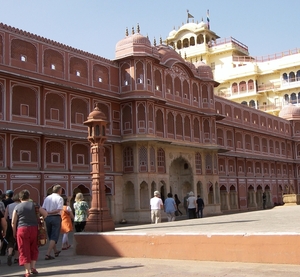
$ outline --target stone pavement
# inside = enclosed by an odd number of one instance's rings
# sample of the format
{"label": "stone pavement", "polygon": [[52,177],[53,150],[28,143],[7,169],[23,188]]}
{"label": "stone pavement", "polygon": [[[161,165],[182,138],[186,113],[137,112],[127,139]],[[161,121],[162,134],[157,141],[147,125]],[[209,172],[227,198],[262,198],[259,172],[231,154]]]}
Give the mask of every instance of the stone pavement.
{"label": "stone pavement", "polygon": [[[147,277],[154,276],[180,276],[227,277],[248,277],[252,276],[259,277],[279,277],[286,276],[293,277],[300,276],[300,265],[251,263],[224,262],[158,259],[109,257],[74,255],[74,246],[68,250],[61,252],[60,256],[53,260],[48,261],[44,260],[46,250],[46,246],[40,248],[40,255],[37,264],[37,268],[39,272],[39,276],[62,276],[66,277],[73,276],[81,277],[100,276],[119,276],[126,277],[143,276]],[[291,206],[287,207],[278,207],[268,210],[234,214],[218,216],[194,220],[184,220],[176,222],[170,227],[170,223],[160,223],[155,230],[153,225],[126,226],[116,228],[116,233],[129,232],[148,232],[146,231],[165,233],[169,232],[188,233],[202,232],[207,234],[218,233],[263,233],[267,236],[270,234],[300,234],[300,206]],[[24,268],[14,264],[10,267],[6,265],[6,257],[0,256],[1,263],[0,268],[0,276],[5,277],[20,276],[24,276]],[[197,252],[201,251],[201,245],[196,245],[190,250]],[[197,223],[200,220],[202,224]]]}

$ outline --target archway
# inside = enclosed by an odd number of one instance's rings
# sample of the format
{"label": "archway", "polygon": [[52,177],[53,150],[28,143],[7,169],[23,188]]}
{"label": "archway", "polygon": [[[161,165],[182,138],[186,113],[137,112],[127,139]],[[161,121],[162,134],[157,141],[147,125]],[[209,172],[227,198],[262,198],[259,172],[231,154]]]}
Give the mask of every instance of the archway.
{"label": "archway", "polygon": [[178,197],[182,203],[185,196],[191,191],[192,191],[196,194],[195,188],[193,184],[193,173],[192,168],[190,164],[186,159],[181,156],[175,159],[174,159],[170,165],[169,172],[169,178],[170,190],[172,187],[172,193],[178,195]]}
{"label": "archway", "polygon": [[208,187],[208,204],[214,204],[214,190],[213,185],[210,181],[207,185]]}
{"label": "archway", "polygon": [[220,188],[221,204],[221,210],[228,210],[228,194],[227,189],[223,184]]}
{"label": "archway", "polygon": [[238,200],[237,193],[236,189],[234,185],[231,185],[230,188],[229,197],[230,205],[230,209],[238,209],[238,204],[237,206]]}
{"label": "archway", "polygon": [[197,184],[197,195],[201,195],[200,196],[204,201],[204,203],[207,199],[207,196],[204,190],[204,189],[203,185],[201,181],[198,181]]}
{"label": "archway", "polygon": [[247,207],[249,208],[256,207],[256,200],[254,188],[251,184],[248,188],[247,193]]}
{"label": "archway", "polygon": [[263,191],[261,185],[258,185],[256,192],[256,199],[257,207],[262,208],[263,206],[262,197],[263,199]]}
{"label": "archway", "polygon": [[271,208],[273,205],[272,199],[272,195],[269,185],[266,185],[265,188],[264,192],[266,193],[266,206],[267,208]]}
{"label": "archway", "polygon": [[164,181],[160,181],[159,185],[159,189],[158,189],[160,193],[160,196],[164,204],[164,201],[168,192],[166,190],[166,185]]}
{"label": "archway", "polygon": [[[85,200],[88,204],[90,208],[91,206],[91,202],[92,198],[91,196],[90,189],[85,186],[81,184],[81,185],[77,186],[79,187],[74,188],[73,192],[72,197],[70,200],[70,206],[74,213],[74,209],[73,206],[75,201],[75,197],[77,193],[81,192],[82,193],[84,197],[84,202]],[[62,195],[65,195],[65,193],[63,189]]]}
{"label": "archway", "polygon": [[[54,185],[50,187],[47,191],[47,196],[51,195],[53,192],[53,188],[55,185],[59,185],[58,184],[54,184]],[[62,194],[60,195],[65,196],[66,196],[66,193],[64,188],[62,186]]]}
{"label": "archway", "polygon": [[23,190],[28,190],[30,194],[30,199],[34,200],[33,201],[38,203],[39,204],[43,204],[41,203],[40,202],[40,192],[34,185],[26,183],[24,183],[14,190],[14,194],[17,195]]}
{"label": "archway", "polygon": [[282,205],[283,203],[283,190],[282,185],[279,185],[278,188],[278,197],[277,195],[278,199],[277,202],[278,205]]}

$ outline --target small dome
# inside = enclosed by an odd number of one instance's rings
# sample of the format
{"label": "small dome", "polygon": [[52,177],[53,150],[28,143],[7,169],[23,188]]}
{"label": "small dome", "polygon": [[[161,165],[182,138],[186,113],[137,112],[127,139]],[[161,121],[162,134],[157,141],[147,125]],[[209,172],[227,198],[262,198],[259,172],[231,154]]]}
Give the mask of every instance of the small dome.
{"label": "small dome", "polygon": [[144,36],[139,33],[134,33],[134,34],[127,36],[116,44],[116,48],[115,53],[116,59],[122,58],[128,56],[135,54],[142,55],[146,54],[148,55],[152,55],[153,53],[151,44],[148,38]]}
{"label": "small dome", "polygon": [[169,34],[169,38],[170,37],[174,36],[177,32],[176,30],[172,30]]}
{"label": "small dome", "polygon": [[100,110],[98,106],[96,106],[93,111],[89,114],[88,119],[89,120],[97,119],[97,120],[101,119],[99,120],[106,120],[106,117],[104,113]]}
{"label": "small dome", "polygon": [[203,21],[202,21],[198,24],[198,28],[207,28],[207,24]]}
{"label": "small dome", "polygon": [[165,64],[171,61],[174,62],[176,61],[179,62],[185,63],[184,59],[170,46],[166,45],[159,45],[157,48],[157,50],[160,56],[161,62],[161,64]]}
{"label": "small dome", "polygon": [[197,28],[198,30],[198,24],[196,23],[190,22],[192,23],[187,23],[181,26],[181,28],[177,31],[179,32],[185,30],[189,31],[193,33],[196,32]]}
{"label": "small dome", "polygon": [[287,120],[300,120],[300,106],[296,106],[290,103],[290,104],[283,107],[279,113],[279,117],[280,117]]}
{"label": "small dome", "polygon": [[116,44],[116,50],[117,52],[118,48],[123,47],[126,45],[128,45],[132,46],[134,44],[143,44],[149,46],[151,46],[151,44],[148,38],[146,37],[145,37],[139,33],[134,33],[136,34],[130,35],[128,36],[123,39]]}
{"label": "small dome", "polygon": [[213,75],[211,67],[204,63],[205,62],[199,61],[194,64],[198,72],[200,78],[204,78],[205,79],[210,78],[208,79],[213,79]]}

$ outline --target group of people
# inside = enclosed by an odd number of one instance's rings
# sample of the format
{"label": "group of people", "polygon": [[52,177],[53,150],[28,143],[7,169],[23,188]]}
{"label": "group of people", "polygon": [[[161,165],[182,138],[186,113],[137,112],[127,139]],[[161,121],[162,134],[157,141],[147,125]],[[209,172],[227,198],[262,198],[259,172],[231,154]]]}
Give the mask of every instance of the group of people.
{"label": "group of people", "polygon": [[[183,215],[179,208],[181,202],[179,199],[177,194],[174,195],[174,199],[172,193],[168,193],[164,203],[160,196],[160,191],[154,191],[154,197],[150,199],[151,215],[151,223],[157,224],[161,222],[161,211],[164,210],[167,216],[168,222],[175,220],[175,215]],[[187,215],[189,219],[196,218],[202,218],[203,216],[204,202],[202,198],[198,194],[197,199],[191,190],[184,199],[184,206]]]}
{"label": "group of people", "polygon": [[203,216],[203,210],[205,206],[204,203],[203,199],[199,196],[201,195],[197,195],[197,199],[195,196],[193,192],[191,190],[184,199],[184,207],[186,211],[187,216],[189,219],[198,218],[202,218]]}
{"label": "group of people", "polygon": [[[47,251],[45,256],[45,260],[51,260],[59,256],[62,250],[68,250],[71,246],[69,242],[68,235],[73,229],[73,220],[76,232],[82,232],[85,227],[89,212],[89,207],[84,198],[82,193],[77,193],[75,198],[74,209],[74,215],[66,197],[62,197],[62,187],[59,185],[54,185],[52,193],[45,198],[42,206],[39,205],[30,198],[30,192],[27,190],[22,190],[13,200],[13,191],[7,191],[6,194],[8,200],[0,201],[0,233],[2,236],[1,242],[6,242],[7,252],[7,264],[11,267],[13,260],[13,256],[18,257],[14,261],[25,267],[25,277],[29,277],[32,274],[38,274],[36,267],[36,262],[39,254],[38,245],[38,221],[40,217],[44,218],[49,242]],[[61,250],[56,249],[60,234],[62,234],[62,246]]]}

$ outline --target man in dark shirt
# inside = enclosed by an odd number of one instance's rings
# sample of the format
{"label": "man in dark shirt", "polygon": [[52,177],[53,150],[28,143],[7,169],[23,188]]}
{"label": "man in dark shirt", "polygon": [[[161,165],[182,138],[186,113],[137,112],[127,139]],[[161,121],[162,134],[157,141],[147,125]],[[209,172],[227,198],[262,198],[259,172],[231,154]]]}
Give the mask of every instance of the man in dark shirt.
{"label": "man in dark shirt", "polygon": [[0,246],[1,248],[1,242],[3,242],[3,238],[4,239],[6,235],[7,223],[6,219],[5,219],[3,214],[0,210],[0,240],[1,238]]}
{"label": "man in dark shirt", "polygon": [[[1,202],[3,202],[5,208],[10,204],[14,202],[12,199],[13,195],[13,191],[11,190],[7,190],[5,195],[5,199]],[[7,243],[4,239],[2,243],[1,253],[0,251],[1,256],[5,256],[6,255]],[[4,216],[5,213],[6,212],[2,212]],[[1,208],[0,208],[1,211],[3,209]],[[7,218],[4,219],[7,220]]]}
{"label": "man in dark shirt", "polygon": [[5,208],[10,204],[14,202],[12,198],[13,198],[13,191],[11,190],[7,190],[6,193],[6,197],[3,201],[3,202],[5,206]]}
{"label": "man in dark shirt", "polygon": [[204,206],[204,202],[203,200],[200,196],[199,194],[197,197],[196,203],[197,201],[197,212],[198,218],[202,218],[203,216],[203,211],[205,204]]}

